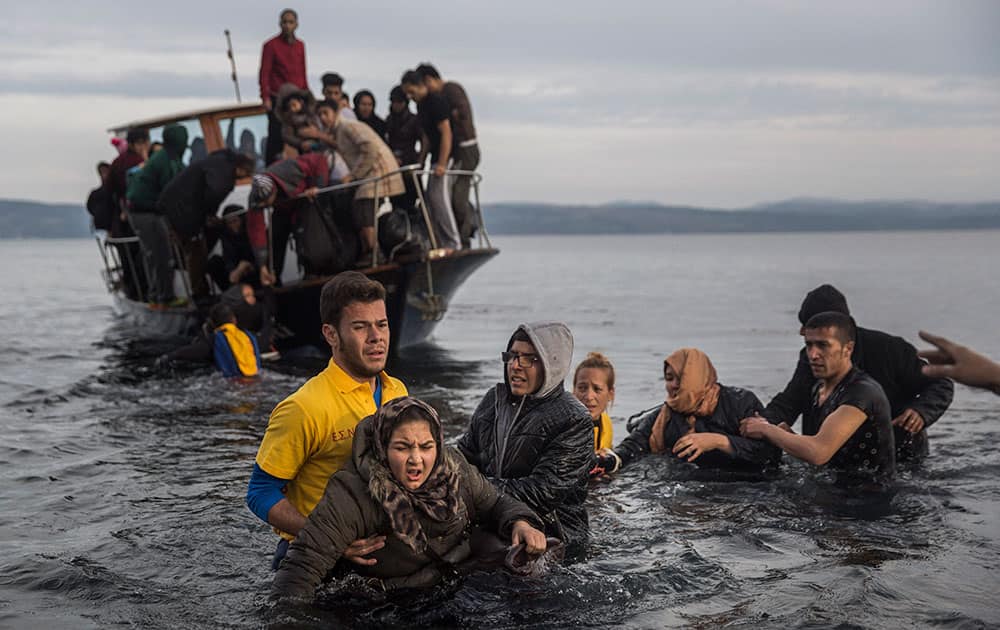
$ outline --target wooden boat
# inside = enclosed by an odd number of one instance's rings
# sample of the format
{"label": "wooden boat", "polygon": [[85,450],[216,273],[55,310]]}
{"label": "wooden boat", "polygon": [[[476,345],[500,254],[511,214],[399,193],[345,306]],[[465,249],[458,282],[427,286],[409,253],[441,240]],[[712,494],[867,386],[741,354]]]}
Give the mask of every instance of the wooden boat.
{"label": "wooden boat", "polygon": [[[409,257],[388,258],[376,251],[370,266],[357,270],[381,282],[387,290],[387,306],[394,350],[426,341],[446,313],[452,296],[469,276],[500,251],[491,244],[483,222],[479,199],[480,174],[464,171],[450,171],[451,176],[472,178],[477,236],[472,248],[452,251],[437,248],[426,209],[421,212],[430,242],[423,252]],[[192,333],[200,325],[211,302],[172,308],[159,307],[146,302],[143,295],[127,295],[126,286],[142,286],[144,267],[139,256],[123,264],[124,257],[134,257],[140,246],[137,238],[113,238],[96,236],[104,265],[104,279],[117,313],[134,327],[138,336],[184,335]],[[211,108],[134,121],[113,127],[108,131],[121,137],[131,128],[148,128],[152,140],[156,141],[167,124],[181,124],[188,129],[189,146],[183,160],[188,164],[218,149],[229,148],[257,156],[261,156],[268,125],[265,108],[260,103]],[[322,286],[333,275],[304,278],[297,272],[294,254],[289,252],[282,286],[274,289],[276,298],[275,324],[285,333],[275,338],[281,351],[302,346],[314,346],[328,352],[320,331],[319,297]],[[250,179],[239,182],[232,194],[221,204],[238,203],[245,207]],[[175,273],[175,287],[180,295],[189,295],[186,271],[179,269]],[[400,170],[404,176],[418,179],[427,173],[414,165]],[[372,179],[321,189],[324,193],[359,185]],[[419,205],[426,208],[419,184]],[[263,169],[263,160],[258,159],[258,170]],[[175,254],[175,260],[182,261],[183,257]]]}

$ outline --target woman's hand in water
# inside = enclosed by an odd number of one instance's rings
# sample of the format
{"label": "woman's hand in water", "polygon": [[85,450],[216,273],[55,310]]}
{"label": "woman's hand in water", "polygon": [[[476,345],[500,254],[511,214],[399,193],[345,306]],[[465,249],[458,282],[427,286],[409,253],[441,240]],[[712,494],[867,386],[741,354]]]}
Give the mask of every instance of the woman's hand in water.
{"label": "woman's hand in water", "polygon": [[675,442],[672,452],[680,458],[684,458],[689,462],[693,462],[702,454],[715,450],[726,450],[731,447],[727,437],[723,435],[714,433],[690,433],[683,436]]}
{"label": "woman's hand in water", "polygon": [[526,551],[532,555],[538,555],[542,553],[546,550],[546,539],[545,534],[535,528],[529,523],[523,520],[518,520],[514,522],[512,530],[512,545],[516,545],[524,543]]}

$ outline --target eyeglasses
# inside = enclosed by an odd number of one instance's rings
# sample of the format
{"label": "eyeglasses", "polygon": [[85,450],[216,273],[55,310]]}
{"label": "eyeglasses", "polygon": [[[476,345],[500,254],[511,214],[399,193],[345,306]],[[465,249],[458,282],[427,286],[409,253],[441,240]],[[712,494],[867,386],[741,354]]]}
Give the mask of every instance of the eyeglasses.
{"label": "eyeglasses", "polygon": [[534,363],[540,359],[539,355],[531,353],[520,353],[508,351],[509,352],[502,352],[501,357],[504,363],[509,363],[512,361],[516,361],[518,366],[522,368],[530,368]]}

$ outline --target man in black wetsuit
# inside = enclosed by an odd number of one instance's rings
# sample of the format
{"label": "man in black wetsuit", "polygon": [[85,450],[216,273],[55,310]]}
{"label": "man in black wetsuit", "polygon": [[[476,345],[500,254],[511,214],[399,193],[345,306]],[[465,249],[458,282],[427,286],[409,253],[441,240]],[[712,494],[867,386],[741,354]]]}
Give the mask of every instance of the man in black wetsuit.
{"label": "man in black wetsuit", "polygon": [[856,328],[850,316],[836,312],[824,312],[813,316],[804,324],[805,351],[809,366],[816,381],[803,414],[802,436],[759,417],[747,418],[740,423],[743,437],[766,439],[794,457],[819,466],[827,466],[836,471],[838,484],[853,487],[873,485],[877,487],[891,481],[895,471],[895,448],[889,402],[881,387],[875,380],[853,365],[851,357],[855,348]]}
{"label": "man in black wetsuit", "polygon": [[[890,403],[895,435],[897,461],[920,458],[928,453],[927,429],[945,412],[953,399],[954,385],[949,379],[928,377],[921,370],[925,364],[918,356],[915,348],[905,340],[880,331],[857,327],[857,336],[851,358],[854,365],[874,379],[882,388]],[[810,395],[816,380],[810,368],[808,359],[803,349],[793,377],[782,392],[776,395],[761,414],[774,424],[793,425],[797,417],[806,411],[810,403]],[[805,324],[814,314],[831,310],[850,316],[845,296],[833,286],[825,284],[809,292],[802,303],[798,316],[801,323]]]}

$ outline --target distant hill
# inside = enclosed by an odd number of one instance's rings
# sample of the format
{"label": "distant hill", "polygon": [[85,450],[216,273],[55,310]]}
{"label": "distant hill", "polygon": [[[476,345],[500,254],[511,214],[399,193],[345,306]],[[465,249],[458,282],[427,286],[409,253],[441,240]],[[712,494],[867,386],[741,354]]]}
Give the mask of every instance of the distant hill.
{"label": "distant hill", "polygon": [[[607,234],[769,232],[969,229],[1000,228],[1000,201],[976,203],[954,203],[918,201],[870,201],[852,202],[806,198],[757,205],[738,210],[722,210],[688,206],[671,206],[648,202],[620,201],[599,205],[566,205],[531,203],[490,203],[483,208],[489,232],[496,234]],[[0,200],[0,238],[68,238],[89,236],[89,216],[83,206],[71,204],[48,204],[18,200]]]}
{"label": "distant hill", "polygon": [[1000,201],[977,203],[942,203],[922,201],[874,201],[852,202],[816,199],[794,199],[735,210],[723,210],[686,206],[670,206],[654,203],[618,202],[596,206],[525,203],[503,203],[486,205],[483,210],[488,228],[494,234],[580,234],[713,233],[902,230],[971,229],[1000,228]]}
{"label": "distant hill", "polygon": [[84,237],[89,235],[90,216],[82,205],[68,204],[49,204],[20,200],[0,200],[0,239],[23,238],[67,238]]}

